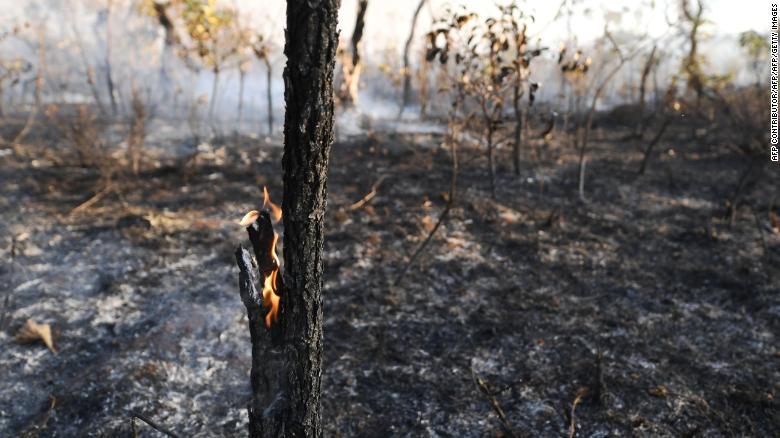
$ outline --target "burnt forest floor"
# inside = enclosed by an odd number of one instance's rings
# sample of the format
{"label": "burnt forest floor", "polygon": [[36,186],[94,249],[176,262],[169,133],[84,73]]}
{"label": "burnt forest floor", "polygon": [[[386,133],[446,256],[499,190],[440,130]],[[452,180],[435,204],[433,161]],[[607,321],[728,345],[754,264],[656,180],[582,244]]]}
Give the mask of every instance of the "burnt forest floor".
{"label": "burnt forest floor", "polygon": [[[399,278],[407,259],[428,233],[445,204],[450,175],[450,155],[435,136],[385,132],[341,138],[333,148],[325,262],[325,323],[324,418],[327,436],[499,436],[511,433],[525,436],[605,436],[773,436],[780,428],[780,235],[771,226],[768,214],[780,189],[778,168],[768,166],[748,185],[733,227],[724,218],[726,204],[748,160],[723,148],[681,138],[660,143],[645,175],[636,176],[644,142],[618,140],[624,132],[596,132],[588,163],[585,204],[576,197],[576,152],[557,141],[541,147],[537,163],[524,156],[521,176],[513,175],[509,150],[500,150],[497,201],[490,200],[485,158],[480,150],[462,144],[457,198],[449,218],[406,276]],[[281,199],[281,149],[278,142],[241,138],[196,145],[170,139],[158,148],[193,150],[189,158],[156,156],[138,178],[130,177],[102,192],[99,172],[57,158],[55,139],[30,153],[36,160],[0,156],[0,257],[0,436],[129,436],[134,412],[184,436],[244,435],[248,396],[249,339],[233,253],[245,233],[235,222],[261,203],[261,186],[268,185],[273,198]],[[52,325],[57,355],[40,344],[20,344],[14,337],[28,318]],[[360,208],[350,208],[384,175],[375,197]],[[140,436],[155,436],[154,430],[139,422]]]}

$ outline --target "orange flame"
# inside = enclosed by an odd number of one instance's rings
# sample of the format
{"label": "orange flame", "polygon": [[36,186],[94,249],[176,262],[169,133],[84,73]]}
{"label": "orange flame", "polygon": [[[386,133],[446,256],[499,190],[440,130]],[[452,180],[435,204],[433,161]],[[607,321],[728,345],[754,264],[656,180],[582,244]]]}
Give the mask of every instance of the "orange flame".
{"label": "orange flame", "polygon": [[[277,281],[280,270],[280,261],[276,253],[276,246],[280,235],[274,232],[273,242],[270,249],[270,255],[274,263],[273,269],[269,272],[260,272],[264,277],[263,281],[262,298],[262,308],[269,308],[265,318],[265,324],[268,329],[278,320],[280,299],[277,288]],[[270,208],[271,212],[271,217],[274,223],[278,223],[282,217],[282,211],[280,207],[271,201],[267,188],[263,186],[263,208]],[[242,226],[249,226],[260,216],[260,212],[256,210],[252,210],[245,215],[238,223]]]}
{"label": "orange flame", "polygon": [[271,247],[271,256],[274,261],[275,268],[265,278],[262,292],[263,296],[263,308],[270,308],[265,318],[265,324],[267,328],[271,328],[272,322],[278,321],[279,305],[280,298],[277,291],[277,277],[279,273],[280,265],[279,260],[276,254],[276,246],[278,239],[278,234],[274,233],[273,243]]}
{"label": "orange flame", "polygon": [[282,211],[280,207],[276,204],[271,201],[267,188],[268,187],[263,186],[263,192],[264,196],[263,207],[270,207],[272,213],[272,217],[275,223],[277,223],[281,220],[282,216]]}
{"label": "orange flame", "polygon": [[[277,278],[280,268],[280,262],[276,252],[276,247],[279,236],[275,231],[274,236],[273,243],[271,247],[271,256],[274,262],[274,269],[265,277],[263,289],[263,307],[270,308],[266,315],[265,322],[267,328],[271,328],[272,322],[276,322],[278,318],[280,297],[277,290]],[[263,207],[270,207],[271,211],[271,215],[274,223],[278,223],[282,217],[282,211],[280,207],[271,201],[267,187],[263,186],[263,192],[264,198],[263,203]]]}

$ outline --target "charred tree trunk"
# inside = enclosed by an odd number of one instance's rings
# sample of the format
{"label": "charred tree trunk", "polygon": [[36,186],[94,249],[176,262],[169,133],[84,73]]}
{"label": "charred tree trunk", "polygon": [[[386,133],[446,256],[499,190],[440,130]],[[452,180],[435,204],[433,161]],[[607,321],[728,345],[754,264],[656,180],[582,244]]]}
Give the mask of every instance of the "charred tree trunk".
{"label": "charred tree trunk", "polygon": [[411,95],[411,68],[410,64],[409,53],[415,34],[417,21],[422,8],[427,0],[420,0],[413,15],[410,32],[408,37],[404,46],[403,59],[403,75],[404,79],[403,86],[403,91],[400,109],[398,116],[400,118],[409,102]]}
{"label": "charred tree trunk", "polygon": [[351,41],[351,60],[349,65],[345,66],[344,71],[344,80],[340,94],[340,98],[343,104],[348,107],[357,105],[358,99],[359,80],[362,68],[360,53],[360,44],[363,36],[365,24],[365,17],[369,0],[357,0],[357,9],[356,22]]}
{"label": "charred tree trunk", "polygon": [[[283,277],[277,284],[280,291],[280,313],[277,321],[268,327],[264,324],[251,256],[247,250],[240,247],[236,254],[240,270],[239,282],[242,299],[248,312],[252,345],[252,400],[249,407],[249,431],[251,437],[317,437],[322,436],[321,392],[322,358],[322,257],[327,172],[330,148],[333,140],[333,70],[338,39],[337,28],[338,0],[288,0],[285,51],[287,62],[284,72],[286,112],[284,130],[284,194],[282,206],[285,233]],[[254,247],[258,270],[263,274],[272,268],[266,249],[273,232],[268,212],[263,212],[248,229]]]}

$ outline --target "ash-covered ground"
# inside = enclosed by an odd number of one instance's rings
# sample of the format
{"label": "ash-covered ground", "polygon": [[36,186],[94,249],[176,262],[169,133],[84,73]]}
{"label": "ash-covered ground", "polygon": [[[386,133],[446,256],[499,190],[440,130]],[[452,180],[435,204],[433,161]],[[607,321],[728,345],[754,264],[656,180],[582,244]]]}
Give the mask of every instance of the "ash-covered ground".
{"label": "ash-covered ground", "polygon": [[[644,142],[619,140],[624,132],[597,132],[588,166],[587,203],[576,197],[576,152],[559,139],[542,148],[538,163],[525,156],[521,177],[512,174],[508,150],[501,150],[497,201],[490,200],[484,151],[462,144],[458,195],[449,219],[405,277],[399,278],[406,261],[434,224],[444,205],[450,177],[450,158],[436,131],[416,135],[389,127],[368,135],[342,135],[333,149],[329,183],[328,235],[326,241],[324,415],[327,436],[570,436],[776,436],[780,428],[780,236],[768,219],[780,186],[778,167],[768,167],[747,188],[733,227],[723,215],[747,159],[709,142],[663,141],[643,177],[636,174]],[[238,294],[233,251],[246,234],[236,223],[247,210],[260,206],[263,184],[278,201],[282,192],[280,142],[242,138],[196,143],[186,139],[161,139],[140,177],[127,180],[77,211],[102,186],[98,172],[58,159],[59,140],[47,139],[33,154],[35,161],[3,154],[0,170],[0,233],[2,237],[0,286],[0,436],[129,436],[132,414],[140,414],[182,436],[232,436],[245,434],[250,346],[246,318]],[[29,317],[53,327],[57,355],[40,344],[20,344],[14,337]],[[350,209],[385,174],[375,197],[360,208]],[[160,435],[139,421],[139,436]]]}

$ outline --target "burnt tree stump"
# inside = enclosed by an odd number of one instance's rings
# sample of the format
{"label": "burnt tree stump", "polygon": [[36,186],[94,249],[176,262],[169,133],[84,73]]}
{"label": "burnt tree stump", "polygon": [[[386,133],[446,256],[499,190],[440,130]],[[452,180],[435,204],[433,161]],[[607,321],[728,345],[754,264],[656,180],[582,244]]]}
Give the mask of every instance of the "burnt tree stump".
{"label": "burnt tree stump", "polygon": [[[265,320],[270,308],[264,307],[262,291],[258,290],[258,272],[264,280],[278,265],[272,254],[275,241],[273,226],[268,211],[262,211],[257,219],[246,228],[255,257],[241,244],[235,254],[239,272],[239,285],[240,297],[247,311],[252,349],[252,361],[250,378],[252,397],[248,407],[250,437],[266,437],[281,436],[272,422],[264,421],[263,417],[273,417],[283,410],[287,401],[286,391],[282,384],[284,377],[284,361],[283,324],[276,323],[267,328]],[[281,295],[283,288],[277,275],[277,290]],[[281,310],[279,320],[284,319]]]}

